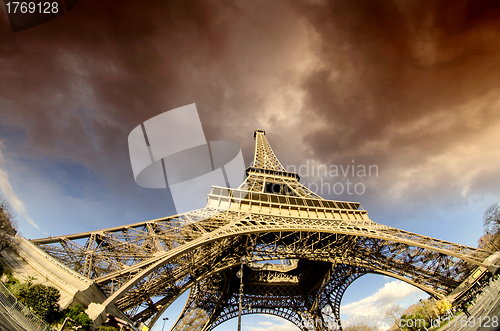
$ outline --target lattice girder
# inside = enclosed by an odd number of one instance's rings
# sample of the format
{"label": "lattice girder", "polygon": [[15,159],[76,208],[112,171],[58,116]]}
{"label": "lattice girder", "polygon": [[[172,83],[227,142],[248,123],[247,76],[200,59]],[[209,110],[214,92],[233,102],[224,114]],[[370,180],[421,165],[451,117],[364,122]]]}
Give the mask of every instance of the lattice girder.
{"label": "lattice girder", "polygon": [[[380,270],[380,272],[393,277],[402,279],[401,277],[398,277],[398,275],[390,273],[385,269],[389,269],[385,266],[381,266],[386,270]],[[420,286],[420,284],[413,284],[420,287],[424,290],[426,290],[432,294],[432,291],[429,290],[424,287]],[[363,266],[372,267],[373,269],[373,265],[366,265],[366,263],[361,263],[361,261],[358,261],[359,264]],[[235,263],[237,263],[237,260],[239,259],[234,259]],[[309,258],[313,257],[310,255],[305,255],[308,256]],[[408,279],[403,279],[404,280],[408,281],[409,283]],[[127,298],[128,301],[130,297],[128,296],[127,296],[128,300]],[[141,291],[143,290],[139,290],[139,292]],[[297,256],[299,256],[298,254]],[[164,286],[163,284],[162,286]]]}
{"label": "lattice girder", "polygon": [[[295,323],[311,316],[318,317],[326,302],[333,303],[334,314],[345,287],[335,283],[337,278],[345,279],[346,284],[365,272],[383,274],[405,281],[436,297],[441,297],[451,291],[466,277],[473,266],[486,266],[483,261],[492,253],[486,251],[408,232],[373,222],[358,203],[323,199],[300,183],[298,174],[286,171],[272,150],[262,129],[255,132],[256,144],[253,166],[247,169],[247,178],[238,189],[214,187],[208,196],[207,207],[187,213],[129,225],[70,235],[32,240],[42,249],[69,267],[94,281],[108,297],[103,305],[113,304],[128,313],[133,320],[148,320],[152,326],[160,314],[185,290],[237,267],[241,256],[248,256],[254,261],[289,259],[320,261],[336,266],[350,266],[338,271],[332,271],[329,281],[323,279],[322,287],[335,294],[335,299],[302,293],[303,299],[293,311],[277,306],[275,311]],[[214,312],[223,311],[233,298],[220,296],[218,300],[226,300],[223,306],[212,306]],[[271,301],[262,296],[260,309],[271,313]],[[204,328],[213,327],[216,320],[209,313],[210,322]],[[234,311],[228,311],[220,316],[234,316]],[[281,291],[277,285],[274,290]]]}
{"label": "lattice girder", "polygon": [[[267,313],[285,318],[300,327],[304,315],[308,315],[310,297],[317,296],[318,288],[309,285],[318,283],[318,278],[324,278],[320,269],[317,273],[310,273],[313,264],[316,269],[318,264],[310,263],[303,268],[305,283],[301,284],[295,282],[281,283],[276,286],[270,285],[275,283],[260,283],[251,278],[252,273],[257,273],[262,271],[250,271],[246,266],[244,273],[250,276],[244,277],[245,287],[244,314]],[[238,296],[239,282],[235,274],[238,268],[224,271],[225,278],[232,280],[225,283],[225,287],[217,289],[220,294],[217,301],[207,305],[206,302],[197,298],[215,297],[202,290],[204,282],[192,290],[186,306],[173,330],[184,330],[187,323],[184,320],[184,316],[190,316],[192,311],[204,311],[205,320],[201,320],[197,328],[192,327],[188,330],[211,330],[222,322],[235,316],[238,311]],[[210,282],[211,276],[203,281]],[[331,264],[323,263],[324,267]],[[201,300],[205,304],[200,304]],[[247,305],[251,303],[251,308]]]}
{"label": "lattice girder", "polygon": [[[368,272],[364,269],[346,265],[335,265],[328,264],[328,272],[321,277],[323,281],[320,287],[309,295],[302,297],[289,293],[284,294],[274,299],[270,296],[254,296],[248,288],[252,283],[244,282],[243,305],[242,315],[255,314],[269,314],[281,317],[289,321],[302,330],[309,330],[309,327],[314,326],[316,330],[326,330],[326,326],[340,325],[340,301],[346,289],[354,280]],[[230,287],[226,281],[225,286],[215,289],[220,295],[215,296],[207,291],[205,284],[211,282],[210,276],[191,291],[186,306],[172,330],[178,331],[185,330],[188,324],[190,330],[211,330],[225,321],[237,316],[238,310],[238,288],[234,286]],[[218,297],[217,302],[213,302],[209,305],[199,304],[203,297]],[[195,327],[190,321],[195,311],[201,314],[197,320],[201,322]],[[324,309],[329,304],[332,308],[331,314],[326,313]],[[226,271],[225,279],[231,278]],[[239,283],[233,276],[233,282]],[[217,307],[223,308],[217,311]],[[319,270],[317,274],[322,274]]]}
{"label": "lattice girder", "polygon": [[278,171],[286,171],[276,156],[266,138],[264,130],[257,130],[254,135],[256,142],[255,149],[253,166],[256,168]]}
{"label": "lattice girder", "polygon": [[[144,232],[128,228],[119,232],[99,231],[99,242],[95,241],[96,234],[89,235],[86,245],[82,246],[81,253],[68,254],[69,242],[67,237],[60,241],[64,243],[67,256],[93,256],[95,274],[125,264],[129,261],[140,261],[125,268],[110,272],[94,279],[120,309],[129,310],[140,305],[149,298],[159,296],[169,296],[174,299],[196,270],[203,274],[203,267],[210,260],[210,265],[222,269],[238,263],[239,256],[249,251],[261,259],[271,256],[283,258],[304,258],[333,261],[359,266],[406,281],[439,298],[453,289],[465,274],[459,270],[451,274],[457,268],[454,260],[437,258],[443,256],[463,256],[464,252],[478,253],[473,250],[456,245],[381,226],[363,227],[354,226],[352,222],[272,216],[257,213],[247,214],[229,211],[214,215],[217,224],[227,223],[211,231],[202,224],[210,224],[210,228],[214,228],[210,219],[202,220],[180,228],[175,218],[173,223],[175,232],[166,228],[172,224],[163,220],[148,225],[160,230],[155,235],[158,240],[162,240],[161,234],[168,233],[169,238],[175,237],[175,242],[171,240],[170,250],[163,244],[164,251],[153,253],[149,259],[144,259]],[[229,243],[231,239],[239,243],[236,247],[246,247],[239,254],[223,254],[224,247],[236,252]],[[122,247],[127,247],[127,259],[116,254],[100,254],[116,246],[116,253]],[[470,254],[463,258],[477,263],[478,259],[474,254]],[[44,247],[49,254],[54,254],[54,249]],[[241,245],[242,241],[254,244],[247,247]],[[135,252],[130,248],[141,243]],[[172,290],[168,293],[162,293],[166,287]],[[223,255],[226,260],[218,260]],[[104,261],[108,267],[102,268]],[[118,244],[120,239],[125,242]],[[362,255],[362,259],[355,258]],[[410,241],[414,246],[408,245]]]}
{"label": "lattice girder", "polygon": [[[110,295],[112,302],[116,301],[119,307],[125,309],[132,308],[120,303],[127,302],[137,306],[145,295],[151,296],[160,295],[159,291],[167,286],[178,287],[177,282],[186,282],[185,278],[210,260],[212,265],[219,263],[221,269],[229,266],[215,259],[221,255],[222,247],[232,247],[225,240],[251,235],[247,240],[254,243],[257,235],[263,238],[263,234],[278,235],[275,243],[262,241],[250,249],[258,256],[279,256],[285,258],[305,258],[331,260],[366,267],[381,273],[390,273],[398,278],[409,282],[434,295],[446,293],[461,279],[459,272],[453,276],[457,279],[442,277],[436,271],[440,270],[450,272],[450,261],[442,260],[439,269],[433,264],[433,270],[427,270],[423,257],[444,251],[450,255],[459,253],[443,250],[455,246],[440,241],[434,242],[426,237],[424,249],[414,260],[414,264],[422,264],[422,267],[408,265],[412,253],[416,248],[407,244],[409,237],[413,238],[418,235],[406,235],[401,239],[392,234],[397,233],[390,229],[391,237],[378,230],[358,228],[339,222],[317,220],[313,222],[300,219],[258,215],[247,215],[239,214],[241,220],[232,222],[213,231],[205,233],[199,232],[198,237],[185,244],[168,251],[159,253],[149,259],[119,271],[95,279]],[[167,265],[176,272],[154,274],[155,270]],[[235,255],[231,259],[227,258],[226,263],[237,263],[239,257]],[[279,236],[289,238],[294,237],[289,245]],[[363,258],[356,262],[356,254],[362,254]],[[347,252],[353,252],[353,256],[346,256]],[[403,244],[406,249],[396,249]],[[126,282],[128,289],[122,289]],[[426,258],[434,262],[436,258]],[[109,292],[112,285],[114,293]],[[231,213],[226,211],[225,218]],[[424,246],[420,241],[415,244]],[[458,248],[463,253],[466,249]],[[434,251],[426,247],[434,247]],[[197,237],[191,232],[191,237]],[[475,258],[470,255],[469,260]],[[347,240],[345,235],[352,239]]]}

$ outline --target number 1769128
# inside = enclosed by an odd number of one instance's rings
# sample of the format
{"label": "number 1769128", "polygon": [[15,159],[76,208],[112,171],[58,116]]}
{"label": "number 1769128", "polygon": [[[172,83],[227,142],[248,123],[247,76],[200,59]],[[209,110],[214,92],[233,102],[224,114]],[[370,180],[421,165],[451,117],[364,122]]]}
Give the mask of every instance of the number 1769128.
{"label": "number 1769128", "polygon": [[55,14],[59,12],[59,6],[58,2],[6,2],[5,5],[6,5],[7,13],[23,13],[23,14],[27,13],[48,14]]}

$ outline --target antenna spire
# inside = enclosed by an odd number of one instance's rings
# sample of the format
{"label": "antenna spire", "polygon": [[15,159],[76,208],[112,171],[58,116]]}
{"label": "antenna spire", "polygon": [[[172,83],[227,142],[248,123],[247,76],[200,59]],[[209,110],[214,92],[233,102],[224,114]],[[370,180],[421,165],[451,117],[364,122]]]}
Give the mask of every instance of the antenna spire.
{"label": "antenna spire", "polygon": [[256,141],[255,147],[254,162],[254,167],[263,169],[279,171],[287,171],[280,162],[274,153],[265,136],[265,131],[260,129],[256,129],[254,133],[254,138]]}

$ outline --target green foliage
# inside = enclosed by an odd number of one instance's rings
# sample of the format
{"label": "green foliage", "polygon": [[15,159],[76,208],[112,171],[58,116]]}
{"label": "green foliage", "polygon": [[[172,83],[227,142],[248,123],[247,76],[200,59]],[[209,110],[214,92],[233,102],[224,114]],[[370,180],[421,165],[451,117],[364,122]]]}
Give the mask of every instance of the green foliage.
{"label": "green foliage", "polygon": [[52,287],[40,284],[32,285],[33,277],[28,277],[28,283],[20,282],[11,276],[13,280],[7,284],[10,292],[23,304],[31,309],[36,315],[49,324],[59,319],[60,315],[58,302],[60,297],[60,294],[58,290]]}
{"label": "green foliage", "polygon": [[377,331],[378,329],[378,328],[374,326],[370,326],[364,323],[359,323],[355,325],[350,325],[346,327],[342,328],[346,331]]}
{"label": "green foliage", "polygon": [[34,313],[40,317],[43,320],[50,324],[59,318],[59,308],[58,301],[60,297],[60,294],[58,290],[52,287],[39,284],[30,286],[28,290],[26,296],[26,305],[32,309]]}
{"label": "green foliage", "polygon": [[11,270],[7,269],[5,269],[4,273],[7,277],[8,280],[7,281],[5,284],[10,291],[10,287],[18,283],[19,283],[19,279],[18,281],[15,277],[13,277]]}
{"label": "green foliage", "polygon": [[22,303],[26,305],[26,299],[28,294],[29,288],[28,284],[24,283],[19,283],[19,282],[13,284],[9,286],[9,291]]}
{"label": "green foliage", "polygon": [[90,318],[84,311],[84,309],[81,304],[75,304],[74,306],[70,307],[66,310],[65,316],[61,319],[61,324],[66,317],[67,317],[71,318],[74,322],[71,321],[67,323],[67,327],[73,328],[77,326],[81,326],[81,330],[89,330],[93,322]]}
{"label": "green foliage", "polygon": [[402,330],[405,331],[425,331],[428,326],[428,324],[424,316],[420,314],[416,313],[418,314],[401,315],[400,325]]}
{"label": "green foliage", "polygon": [[[4,276],[7,276],[8,280],[5,284],[9,290],[17,299],[17,300],[30,309],[41,319],[50,324],[60,319],[60,314],[58,302],[60,297],[60,293],[56,288],[39,284],[32,285],[36,278],[32,276],[25,277],[24,282],[21,282],[12,276],[12,272],[8,269],[2,268]],[[77,318],[81,324],[87,326],[90,319],[84,312],[84,316],[77,316]],[[79,309],[81,310],[81,305]]]}
{"label": "green foliage", "polygon": [[29,288],[30,287],[33,285],[33,281],[38,279],[36,277],[30,276],[28,275],[24,280],[26,284],[27,284]]}
{"label": "green foliage", "polygon": [[96,330],[99,331],[118,331],[118,329],[112,326],[106,325],[102,325]]}

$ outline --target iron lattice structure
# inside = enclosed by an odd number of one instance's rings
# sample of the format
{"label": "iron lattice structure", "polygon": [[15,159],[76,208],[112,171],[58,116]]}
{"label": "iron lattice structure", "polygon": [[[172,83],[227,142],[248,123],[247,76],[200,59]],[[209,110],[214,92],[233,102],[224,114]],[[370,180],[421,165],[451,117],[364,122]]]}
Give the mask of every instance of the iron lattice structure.
{"label": "iron lattice structure", "polygon": [[[108,297],[103,305],[114,304],[135,321],[143,321],[151,327],[168,307],[187,289],[191,289],[188,302],[172,330],[209,330],[238,314],[239,279],[235,273],[241,268],[240,257],[247,256],[250,261],[243,269],[244,297],[244,314],[264,313],[280,316],[292,322],[302,330],[313,328],[319,330],[340,318],[340,302],[345,289],[357,278],[367,273],[382,274],[407,282],[437,298],[442,298],[458,286],[475,266],[486,266],[483,261],[491,252],[481,250],[401,230],[371,221],[359,203],[325,200],[299,183],[299,175],[286,171],[275,155],[266,138],[264,130],[256,130],[254,136],[256,143],[253,166],[246,169],[246,178],[238,190],[213,186],[205,208],[169,217],[97,231],[33,240],[43,250],[77,272],[93,280]],[[316,321],[312,327],[308,322],[312,320]]]}

